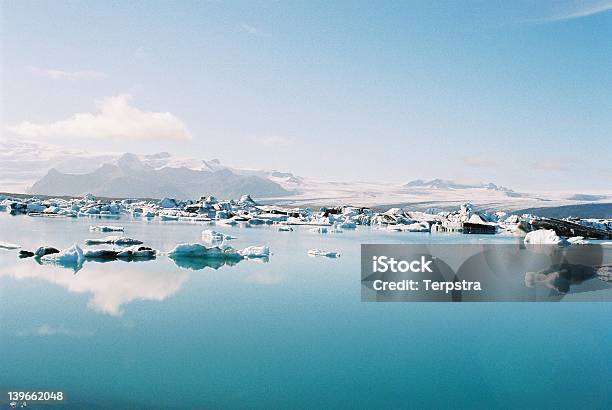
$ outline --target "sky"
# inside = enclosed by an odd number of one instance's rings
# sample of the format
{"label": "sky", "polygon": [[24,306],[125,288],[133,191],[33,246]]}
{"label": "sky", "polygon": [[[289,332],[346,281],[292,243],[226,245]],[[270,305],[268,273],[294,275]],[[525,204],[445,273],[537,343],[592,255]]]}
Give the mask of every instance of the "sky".
{"label": "sky", "polygon": [[612,171],[612,0],[584,1],[518,1],[368,1],[295,1],[121,2],[111,1],[1,2],[1,136],[97,151],[151,153],[163,151],[205,159],[217,158],[232,167],[287,170],[303,176],[342,181],[379,181],[404,182],[419,178],[490,181],[519,190],[611,191]]}

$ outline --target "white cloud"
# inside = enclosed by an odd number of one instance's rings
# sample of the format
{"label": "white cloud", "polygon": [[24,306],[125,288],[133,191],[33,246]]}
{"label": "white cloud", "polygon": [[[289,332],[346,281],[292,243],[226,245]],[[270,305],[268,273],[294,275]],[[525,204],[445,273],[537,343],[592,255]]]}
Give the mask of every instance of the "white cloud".
{"label": "white cloud", "polygon": [[605,0],[603,1],[584,1],[575,3],[573,7],[569,7],[563,12],[555,14],[536,20],[537,21],[550,22],[573,19],[591,16],[597,14],[610,11],[612,10],[612,0]]}
{"label": "white cloud", "polygon": [[479,153],[481,154],[476,154],[463,157],[464,164],[469,166],[476,167],[493,167],[497,165],[496,158],[491,154],[483,153]]}
{"label": "white cloud", "polygon": [[95,79],[102,78],[106,77],[106,74],[102,72],[92,70],[74,71],[71,72],[57,69],[53,69],[37,67],[33,66],[28,66],[25,68],[33,74],[37,76],[48,78],[53,80],[68,79]]}
{"label": "white cloud", "polygon": [[49,123],[37,124],[26,122],[6,127],[9,131],[24,137],[36,138],[55,137],[88,138],[105,138],[142,140],[149,139],[186,140],[193,138],[192,137],[185,123],[169,112],[146,112],[129,104],[133,98],[129,95],[120,95],[113,97],[108,97],[96,102],[99,111],[95,113],[78,113],[67,119]]}
{"label": "white cloud", "polygon": [[240,29],[250,34],[255,35],[260,33],[260,30],[256,27],[246,23],[242,23],[241,25],[240,23]]}
{"label": "white cloud", "polygon": [[251,141],[256,144],[266,146],[290,146],[293,142],[292,140],[284,137],[270,135],[272,136],[259,136],[251,137]]}

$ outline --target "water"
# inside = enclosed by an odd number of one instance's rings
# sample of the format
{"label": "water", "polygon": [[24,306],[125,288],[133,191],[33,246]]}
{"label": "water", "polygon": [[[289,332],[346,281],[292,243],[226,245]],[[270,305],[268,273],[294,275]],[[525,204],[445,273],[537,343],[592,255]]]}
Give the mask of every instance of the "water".
{"label": "water", "polygon": [[[268,263],[247,260],[233,266],[195,270],[180,268],[165,256],[150,262],[87,263],[77,274],[66,268],[39,265],[32,259],[18,260],[15,251],[0,251],[0,390],[63,390],[69,399],[61,408],[366,408],[446,408],[603,408],[612,406],[609,383],[612,372],[612,303],[482,303],[478,304],[362,303],[360,299],[359,244],[364,243],[517,241],[512,238],[456,234],[388,233],[367,229],[323,236],[299,228],[294,232],[279,232],[269,227],[243,228],[215,227],[236,237],[234,247],[269,244],[273,253]],[[89,232],[90,224],[119,224],[126,227],[125,235],[141,239],[155,249],[169,250],[178,242],[199,241],[202,225],[174,222],[112,221],[80,219],[48,219],[0,214],[0,240],[17,243],[29,250],[43,244],[62,248],[102,234]],[[310,258],[305,252],[312,247],[340,251],[340,259]]]}

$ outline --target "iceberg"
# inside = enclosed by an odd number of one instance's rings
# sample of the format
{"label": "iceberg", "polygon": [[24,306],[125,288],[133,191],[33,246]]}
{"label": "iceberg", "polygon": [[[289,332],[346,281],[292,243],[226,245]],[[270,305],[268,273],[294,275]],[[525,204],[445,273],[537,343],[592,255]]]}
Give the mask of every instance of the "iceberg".
{"label": "iceberg", "polygon": [[117,258],[118,252],[114,250],[108,249],[86,249],[82,251],[84,256],[87,259],[109,260],[113,260]]}
{"label": "iceberg", "polygon": [[61,252],[57,249],[52,247],[47,246],[43,246],[38,248],[37,248],[35,252],[34,253],[35,256],[39,258],[42,257],[46,255],[58,253]]}
{"label": "iceberg", "polygon": [[410,232],[430,232],[430,225],[426,222],[416,222],[411,224],[406,224],[390,225],[386,228],[391,231]]}
{"label": "iceberg", "polygon": [[206,245],[199,243],[183,243],[178,245],[169,252],[168,251],[168,256],[172,258],[182,258],[186,257],[193,258],[216,259],[242,259],[242,255],[233,248],[226,246],[219,246],[207,247]]}
{"label": "iceberg", "polygon": [[348,218],[342,222],[338,224],[337,225],[338,228],[345,229],[356,229],[356,225],[353,221],[352,223]]}
{"label": "iceberg", "polygon": [[0,242],[0,249],[4,249],[9,250],[19,249],[21,246],[19,245],[6,242]]}
{"label": "iceberg", "polygon": [[112,244],[123,246],[134,245],[138,245],[143,243],[142,241],[135,239],[127,237],[115,236],[108,236],[103,238],[89,239],[85,239],[85,244],[89,245]]}
{"label": "iceberg", "polygon": [[124,259],[152,259],[156,257],[156,251],[150,247],[134,245],[124,249],[120,250],[117,254],[117,258]]}
{"label": "iceberg", "polygon": [[586,240],[585,240],[583,236],[578,236],[574,237],[571,237],[566,240],[571,244],[586,245],[591,243],[590,241]]}
{"label": "iceberg", "polygon": [[65,267],[72,267],[78,270],[82,265],[85,259],[82,249],[76,244],[75,244],[70,247],[57,253],[48,254],[41,257],[41,261],[44,263],[53,264]]}
{"label": "iceberg", "polygon": [[340,257],[340,253],[333,251],[328,251],[317,249],[312,249],[308,250],[308,255],[311,256],[322,256],[331,258],[335,258]]}
{"label": "iceberg", "polygon": [[124,231],[124,227],[120,226],[105,226],[101,225],[103,226],[90,226],[90,231],[109,232],[122,232]]}
{"label": "iceberg", "polygon": [[244,257],[249,258],[267,258],[270,254],[270,250],[268,246],[249,246],[238,252]]}
{"label": "iceberg", "polygon": [[542,229],[530,232],[525,236],[524,241],[525,244],[542,245],[546,244],[564,246],[570,244],[565,238],[558,236],[554,230]]}
{"label": "iceberg", "polygon": [[221,243],[227,240],[232,240],[236,238],[232,236],[224,234],[223,233],[212,230],[203,230],[202,233],[202,239],[206,242],[213,244]]}

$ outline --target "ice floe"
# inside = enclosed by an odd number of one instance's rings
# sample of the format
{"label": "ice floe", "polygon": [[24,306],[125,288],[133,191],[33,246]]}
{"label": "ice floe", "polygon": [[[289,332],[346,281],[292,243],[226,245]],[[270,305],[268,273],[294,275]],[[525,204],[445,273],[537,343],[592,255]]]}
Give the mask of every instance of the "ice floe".
{"label": "ice floe", "polygon": [[558,236],[554,230],[539,229],[539,230],[530,232],[526,235],[524,239],[524,243],[528,244],[537,245],[558,245],[562,246],[570,244],[565,238]]}
{"label": "ice floe", "polygon": [[19,249],[21,246],[16,244],[5,242],[0,242],[0,249],[4,249],[9,250]]}
{"label": "ice floe", "polygon": [[90,226],[90,231],[109,232],[122,232],[124,231],[124,227],[122,226],[102,225],[98,226]]}
{"label": "ice floe", "polygon": [[322,250],[318,249],[311,249],[307,252],[309,256],[320,256],[324,257],[335,258],[340,257],[340,252]]}
{"label": "ice floe", "polygon": [[215,246],[209,247],[200,243],[183,243],[178,245],[168,252],[168,256],[172,258],[185,257],[211,259],[242,259],[242,255],[235,249],[231,247]]}
{"label": "ice floe", "polygon": [[138,245],[144,243],[141,241],[133,238],[118,236],[106,236],[108,237],[90,239],[86,239],[84,244],[88,245],[113,244],[116,245],[124,246],[133,245]]}
{"label": "ice floe", "polygon": [[251,258],[266,258],[270,256],[270,250],[268,246],[249,246],[239,251],[239,254],[244,257]]}
{"label": "ice floe", "polygon": [[215,244],[223,243],[224,241],[236,239],[233,236],[224,234],[223,233],[212,230],[203,230],[202,233],[202,240],[208,243]]}
{"label": "ice floe", "polygon": [[72,245],[72,246],[57,253],[47,254],[41,257],[40,260],[44,263],[54,264],[65,267],[71,267],[77,269],[82,265],[85,259],[82,249],[76,244]]}

